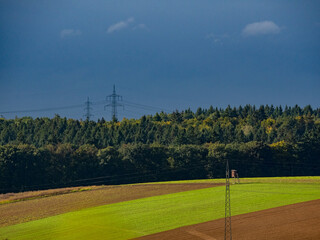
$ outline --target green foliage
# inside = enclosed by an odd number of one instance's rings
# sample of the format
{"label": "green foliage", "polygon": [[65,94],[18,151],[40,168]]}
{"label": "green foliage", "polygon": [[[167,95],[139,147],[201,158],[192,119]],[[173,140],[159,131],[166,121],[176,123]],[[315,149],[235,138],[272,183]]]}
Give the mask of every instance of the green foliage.
{"label": "green foliage", "polygon": [[82,185],[105,184],[112,184],[190,179],[225,177],[225,161],[229,160],[231,167],[238,170],[241,177],[290,176],[320,175],[319,157],[320,153],[320,143],[316,141],[297,143],[288,143],[284,141],[268,145],[262,142],[251,141],[246,143],[231,143],[227,144],[217,143],[209,143],[201,145],[173,145],[169,146],[158,144],[148,144],[134,143],[98,149],[93,144],[87,144],[77,147],[68,143],[64,144],[48,145],[42,148],[36,148],[30,145],[8,145],[0,146],[0,172],[1,192],[29,190]]}
{"label": "green foliage", "polygon": [[320,109],[312,109],[310,105],[303,108],[297,106],[284,108],[265,105],[258,108],[247,104],[245,107],[220,109],[211,107],[207,109],[200,108],[194,113],[189,109],[181,112],[177,111],[169,114],[163,112],[150,116],[144,116],[139,119],[124,119],[120,122],[115,120],[107,122],[103,119],[96,121],[84,121],[62,118],[57,115],[53,118],[33,118],[27,117],[10,120],[0,119],[0,180],[2,192],[38,189],[57,187],[103,183],[113,184],[165,180],[223,177],[225,159],[229,160],[233,167],[239,171],[242,177],[269,176],[320,175]]}
{"label": "green foliage", "polygon": [[247,105],[239,108],[213,109],[212,105],[209,109],[198,108],[194,114],[190,109],[181,112],[177,111],[169,114],[163,112],[150,116],[144,116],[140,119],[124,119],[120,122],[114,119],[108,123],[103,119],[96,121],[84,121],[62,118],[57,114],[53,119],[41,118],[33,119],[29,117],[19,118],[12,120],[0,119],[0,145],[11,144],[29,144],[38,147],[43,147],[49,144],[60,144],[69,143],[78,146],[85,144],[93,144],[99,149],[111,146],[119,146],[123,144],[136,143],[148,144],[159,143],[164,145],[201,144],[215,142],[226,143],[260,141],[271,144],[283,140],[287,142],[300,142],[312,137],[319,138],[320,126],[320,109],[312,109],[310,105],[302,109],[298,106],[292,107],[285,107],[284,112],[281,107],[266,106],[262,105],[258,109],[254,106]]}

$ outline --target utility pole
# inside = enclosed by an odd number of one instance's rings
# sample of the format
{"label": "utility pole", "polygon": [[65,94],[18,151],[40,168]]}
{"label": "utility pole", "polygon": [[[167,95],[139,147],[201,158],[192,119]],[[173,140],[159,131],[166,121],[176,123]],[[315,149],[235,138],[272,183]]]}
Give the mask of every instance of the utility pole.
{"label": "utility pole", "polygon": [[231,216],[230,197],[230,190],[229,171],[229,164],[227,159],[226,161],[226,186],[225,205],[225,232],[224,239],[227,240],[229,239],[232,240],[232,236],[231,221]]}
{"label": "utility pole", "polygon": [[86,114],[83,116],[85,116],[87,121],[89,121],[91,116],[93,116],[91,113],[92,108],[91,107],[92,103],[89,101],[89,97],[87,97],[87,101],[85,102],[85,106],[86,106],[84,110],[86,111]]}
{"label": "utility pole", "polygon": [[118,102],[118,101],[122,101],[122,96],[116,94],[115,85],[113,85],[113,93],[111,95],[107,96],[106,100],[111,103],[105,105],[104,109],[106,109],[106,107],[110,107],[111,105],[112,111],[112,119],[113,121],[117,121],[117,107],[119,106],[123,106],[123,104],[119,103]]}

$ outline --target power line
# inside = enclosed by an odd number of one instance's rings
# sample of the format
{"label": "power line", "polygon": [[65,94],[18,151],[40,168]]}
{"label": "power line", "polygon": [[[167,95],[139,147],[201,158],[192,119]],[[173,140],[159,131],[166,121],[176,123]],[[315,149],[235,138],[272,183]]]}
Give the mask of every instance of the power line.
{"label": "power line", "polygon": [[226,184],[225,203],[225,229],[224,238],[225,240],[229,239],[232,240],[232,236],[231,221],[231,215],[230,196],[230,189],[229,170],[229,164],[227,159],[226,164]]}
{"label": "power line", "polygon": [[89,97],[88,97],[86,102],[85,103],[85,107],[86,105],[85,109],[86,113],[84,116],[85,116],[87,121],[89,121],[91,116],[93,116],[91,113],[92,108],[91,107],[92,103],[89,101]]}
{"label": "power line", "polygon": [[107,101],[105,100],[99,100],[101,101],[92,102],[92,105],[102,105],[107,103]]}
{"label": "power line", "polygon": [[122,106],[124,105],[120,103],[118,103],[118,101],[122,101],[122,96],[116,94],[115,85],[113,85],[113,93],[111,95],[107,96],[106,100],[112,103],[106,104],[104,108],[109,107],[111,106],[112,110],[112,120],[116,120],[117,118],[117,107]]}
{"label": "power line", "polygon": [[142,104],[136,103],[129,101],[123,101],[125,104],[136,108],[139,108],[147,110],[152,110],[161,111],[172,112],[172,110],[170,109],[168,109],[161,107],[154,106]]}
{"label": "power line", "polygon": [[[196,169],[201,168],[208,171],[214,166],[209,167],[201,163],[192,163],[184,166],[173,166],[175,167],[166,166],[161,168],[154,166],[157,168],[154,170],[145,170],[126,173],[122,174],[102,176],[82,179],[78,179],[62,183],[56,183],[64,185],[80,182],[87,184],[92,183],[99,183],[93,180],[97,180],[104,179],[98,182],[114,181],[118,179],[122,180],[126,180],[134,178],[141,178],[152,175],[157,177],[157,174],[161,174],[169,172],[183,171]],[[320,169],[320,165],[315,165],[311,166],[308,164],[300,164],[296,167],[303,167],[306,169]],[[30,185],[24,187],[32,187],[52,185],[52,183],[50,184]],[[255,162],[247,162],[245,166],[256,166]],[[261,163],[261,167],[267,167],[271,165],[266,163],[262,164]],[[277,164],[273,164],[274,167],[279,167],[279,163]],[[284,166],[288,170],[290,166],[286,166],[284,163],[283,168]],[[233,163],[237,162],[238,163],[244,163],[240,161],[233,161]]]}
{"label": "power line", "polygon": [[[81,184],[87,185],[91,185],[99,183],[111,183],[119,180],[126,181],[132,179],[139,179],[151,176],[159,177],[159,174],[172,173],[177,172],[188,171],[196,169],[202,169],[206,167],[202,164],[196,163],[198,164],[190,164],[187,166],[176,168],[179,166],[171,167],[167,166],[162,168],[158,168],[155,170],[145,170],[137,172],[132,172],[121,174],[113,175],[109,175],[97,177],[80,179],[73,180],[65,182],[53,183],[42,184],[34,185],[25,185],[23,189],[31,189],[45,187],[49,187],[51,188],[56,187],[60,187],[70,185],[74,185],[73,186]],[[5,189],[0,189],[0,191],[5,191],[20,190],[21,188],[12,187]],[[263,193],[278,194],[278,192],[253,191],[259,193]],[[240,191],[235,189],[234,189],[234,191]],[[252,192],[249,189],[248,192]]]}
{"label": "power line", "polygon": [[132,116],[132,114],[138,117],[140,117],[146,115],[146,114],[139,111],[134,111],[128,110],[127,107],[124,111],[124,112],[131,113]]}
{"label": "power line", "polygon": [[19,113],[37,112],[44,112],[48,111],[63,110],[68,109],[79,108],[84,106],[83,104],[79,104],[77,105],[72,105],[60,107],[45,108],[35,109],[20,110],[16,110],[0,112],[0,114],[4,114]]}
{"label": "power line", "polygon": [[[22,109],[18,110],[4,111],[0,112],[0,117],[3,114],[9,114],[28,113],[41,112],[56,111],[61,110],[74,109],[84,107],[86,112],[84,116],[88,119],[90,119],[93,110],[91,106],[100,105],[108,103],[104,108],[111,107],[112,113],[112,118],[117,118],[117,107],[122,106],[127,106],[133,108],[140,109],[146,111],[153,111],[160,112],[158,111],[167,112],[172,112],[172,110],[161,107],[137,103],[130,101],[122,101],[122,97],[116,93],[115,86],[113,86],[113,92],[111,95],[107,96],[106,100],[102,100],[93,102],[89,101],[89,96],[87,100],[84,104],[69,105],[56,107],[39,108],[31,109]],[[145,113],[134,111],[140,114],[145,116]],[[119,103],[120,100],[124,103]]]}
{"label": "power line", "polygon": [[[158,176],[155,174],[161,174],[169,172],[182,171],[191,170],[201,168],[205,169],[208,168],[204,165],[200,163],[192,163],[194,164],[189,164],[185,166],[174,166],[173,168],[168,166],[161,168],[157,167],[156,170],[143,170],[143,172],[139,171],[140,172],[134,172],[115,175],[110,175],[91,178],[79,179],[74,180],[63,183],[56,183],[64,185],[79,182],[88,182],[88,181],[104,179],[104,181],[98,181],[100,182],[113,181],[118,179],[125,180],[134,178],[138,178],[145,177],[151,175]],[[320,165],[317,165],[311,166],[308,164],[299,164],[300,166],[303,165],[305,166],[302,166],[306,169],[320,169]],[[34,185],[24,186],[27,187],[33,187],[42,186],[53,185],[51,184],[42,184],[38,185]],[[248,166],[253,166],[257,165],[253,162],[249,162],[251,163],[244,163]],[[261,164],[261,168],[262,167],[270,166],[270,164]],[[273,164],[274,167],[279,167],[279,163],[277,164]],[[241,163],[241,161],[233,161],[233,163],[236,162]],[[89,182],[92,184],[98,182]],[[287,169],[289,169],[290,165],[289,168],[287,165]],[[286,167],[286,165],[283,166]]]}
{"label": "power line", "polygon": [[[126,180],[146,177],[149,176],[157,176],[157,174],[162,174],[170,172],[176,172],[189,170],[194,169],[201,168],[204,166],[200,165],[196,165],[198,164],[186,167],[182,167],[178,169],[174,168],[167,167],[154,170],[145,170],[142,172],[134,172],[122,174],[114,175],[110,175],[92,178],[89,178],[73,180],[65,182],[55,183],[42,184],[32,185],[23,185],[24,189],[30,188],[28,189],[30,189],[38,187],[51,187],[64,186],[72,184],[81,184],[90,185],[98,183],[103,183],[115,181],[120,179],[121,180]],[[4,189],[0,189],[0,191],[7,190],[19,190],[22,188],[12,187],[10,188]],[[93,181],[92,183],[92,180],[99,180],[97,181]]]}

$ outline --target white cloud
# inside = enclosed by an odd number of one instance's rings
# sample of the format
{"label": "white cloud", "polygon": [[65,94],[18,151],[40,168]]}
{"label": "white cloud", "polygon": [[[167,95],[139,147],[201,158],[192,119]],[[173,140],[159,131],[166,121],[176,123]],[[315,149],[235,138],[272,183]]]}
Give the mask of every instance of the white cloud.
{"label": "white cloud", "polygon": [[77,36],[79,36],[83,33],[79,30],[75,29],[65,29],[60,32],[60,37],[63,38]]}
{"label": "white cloud", "polygon": [[222,43],[223,41],[229,38],[229,35],[227,34],[219,34],[221,35],[211,33],[207,35],[206,38],[207,39],[211,40],[215,43],[223,44]]}
{"label": "white cloud", "polygon": [[280,27],[273,22],[271,21],[263,21],[261,22],[257,22],[246,25],[244,29],[242,31],[243,35],[250,36],[258,35],[275,34],[279,33],[281,29],[280,28]]}
{"label": "white cloud", "polygon": [[123,21],[121,21],[110,26],[109,27],[107,30],[107,33],[112,33],[116,31],[118,31],[127,27],[130,23],[134,22],[134,18],[128,18],[127,20]]}
{"label": "white cloud", "polygon": [[138,29],[144,30],[148,30],[148,27],[144,24],[140,23],[142,24],[139,24],[133,27],[132,30],[140,30]]}

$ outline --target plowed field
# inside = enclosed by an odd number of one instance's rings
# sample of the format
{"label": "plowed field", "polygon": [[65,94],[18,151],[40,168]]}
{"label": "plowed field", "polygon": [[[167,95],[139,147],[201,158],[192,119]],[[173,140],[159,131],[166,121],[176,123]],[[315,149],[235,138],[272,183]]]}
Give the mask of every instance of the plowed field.
{"label": "plowed field", "polygon": [[[312,201],[304,202],[280,207],[244,214],[239,215],[232,217],[232,229],[233,239],[242,240],[246,239],[247,240],[274,240],[278,239],[285,240],[295,240],[312,239],[316,240],[320,239],[320,200],[314,200]],[[140,240],[196,240],[220,240],[224,239],[224,219],[220,219],[212,221],[194,225],[179,228],[172,230],[137,238]]]}
{"label": "plowed field", "polygon": [[72,211],[75,211],[86,208],[126,201],[142,198],[186,191],[223,185],[218,183],[180,183],[178,184],[152,184],[109,186],[102,188],[81,192],[76,192],[41,198],[5,204],[0,205],[0,227],[26,222],[35,220],[60,214]]}

